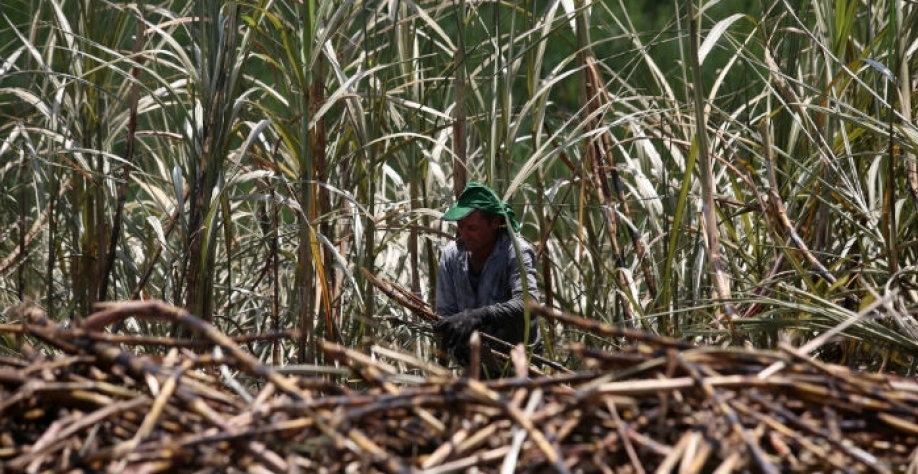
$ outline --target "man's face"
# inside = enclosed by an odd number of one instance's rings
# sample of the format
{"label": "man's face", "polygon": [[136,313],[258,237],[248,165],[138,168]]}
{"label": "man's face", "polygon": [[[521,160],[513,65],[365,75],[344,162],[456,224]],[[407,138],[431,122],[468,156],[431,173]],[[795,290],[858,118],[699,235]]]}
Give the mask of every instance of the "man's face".
{"label": "man's face", "polygon": [[476,210],[464,218],[458,221],[458,229],[459,235],[466,247],[473,255],[482,254],[489,254],[496,240],[500,222],[499,218],[489,218],[483,212]]}

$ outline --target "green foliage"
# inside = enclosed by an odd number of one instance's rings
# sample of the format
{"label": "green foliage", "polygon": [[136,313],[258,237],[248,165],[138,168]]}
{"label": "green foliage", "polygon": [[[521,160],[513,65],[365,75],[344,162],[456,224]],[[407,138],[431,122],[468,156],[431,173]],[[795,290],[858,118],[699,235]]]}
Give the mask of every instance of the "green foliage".
{"label": "green foliage", "polygon": [[[438,250],[454,230],[437,219],[463,179],[487,181],[504,194],[522,216],[523,234],[537,245],[546,302],[567,312],[705,343],[797,344],[857,316],[825,357],[878,369],[909,370],[917,347],[915,335],[918,185],[915,75],[918,9],[909,2],[684,3],[546,2],[488,3],[308,1],[106,3],[98,0],[11,0],[0,11],[0,186],[0,305],[34,298],[56,319],[84,317],[97,300],[159,298],[188,308],[234,335],[303,328],[300,340],[251,346],[260,357],[278,363],[317,360],[316,342],[323,337],[359,347],[378,340],[430,357],[430,340],[421,325],[393,326],[390,316],[413,320],[362,277],[361,267],[399,283],[431,301]],[[583,337],[576,330],[544,324],[556,357],[566,359],[565,347]],[[132,321],[113,330],[167,334],[172,329]],[[614,346],[615,341],[584,340],[590,345]]]}

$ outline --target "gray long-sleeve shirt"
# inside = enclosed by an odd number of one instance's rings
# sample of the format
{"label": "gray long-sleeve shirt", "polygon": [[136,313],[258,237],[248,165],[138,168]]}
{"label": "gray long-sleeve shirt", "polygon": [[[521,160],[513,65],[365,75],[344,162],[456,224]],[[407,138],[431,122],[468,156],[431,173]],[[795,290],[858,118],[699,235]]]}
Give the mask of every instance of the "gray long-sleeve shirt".
{"label": "gray long-sleeve shirt", "polygon": [[[524,281],[520,273],[520,265],[510,233],[503,229],[498,235],[498,239],[481,272],[477,277],[477,287],[472,284],[475,278],[471,278],[468,252],[460,239],[451,241],[441,252],[437,279],[436,310],[439,315],[448,317],[465,310],[490,306],[497,321],[481,330],[507,342],[514,343],[522,342],[525,329],[524,302]],[[534,248],[525,240],[518,238],[529,298],[538,301],[541,297],[537,285]],[[530,317],[529,343],[539,341],[538,325],[535,317]]]}

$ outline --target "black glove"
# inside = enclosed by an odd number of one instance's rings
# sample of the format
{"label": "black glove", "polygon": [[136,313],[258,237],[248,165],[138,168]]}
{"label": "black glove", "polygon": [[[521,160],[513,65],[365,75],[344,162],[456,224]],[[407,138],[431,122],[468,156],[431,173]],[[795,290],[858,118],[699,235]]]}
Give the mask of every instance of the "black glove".
{"label": "black glove", "polygon": [[477,308],[461,312],[452,316],[442,318],[433,325],[434,329],[440,337],[441,342],[444,348],[448,352],[453,354],[460,353],[467,353],[469,338],[474,331],[480,330],[485,323],[490,318],[490,313],[487,308]]}

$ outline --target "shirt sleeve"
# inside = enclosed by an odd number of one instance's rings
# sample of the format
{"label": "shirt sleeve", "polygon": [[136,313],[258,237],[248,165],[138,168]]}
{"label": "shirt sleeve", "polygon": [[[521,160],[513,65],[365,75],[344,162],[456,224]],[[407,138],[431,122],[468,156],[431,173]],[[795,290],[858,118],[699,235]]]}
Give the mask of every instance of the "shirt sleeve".
{"label": "shirt sleeve", "polygon": [[525,292],[528,291],[529,299],[534,300],[540,300],[540,293],[537,284],[537,274],[535,266],[535,252],[531,245],[523,241],[520,241],[520,252],[522,259],[522,272],[517,258],[515,248],[510,259],[512,268],[510,272],[510,278],[513,295],[513,299],[519,301],[522,309],[523,300]]}
{"label": "shirt sleeve", "polygon": [[454,243],[451,243],[442,250],[439,261],[438,267],[436,293],[436,313],[442,317],[450,316],[458,312],[458,299],[456,293],[456,281],[457,275],[454,274],[454,269],[458,267],[456,260],[457,256],[457,251]]}
{"label": "shirt sleeve", "polygon": [[[487,306],[489,317],[488,332],[507,342],[515,343],[524,341],[526,331],[526,325],[524,308],[526,291],[530,300],[540,300],[540,294],[537,284],[537,275],[535,267],[535,253],[531,245],[522,240],[518,240],[522,262],[517,258],[517,254],[512,242],[508,243],[505,273],[510,291],[510,298],[504,301],[494,302]],[[530,315],[528,330],[529,342],[535,342],[540,339],[538,324],[534,315]]]}

